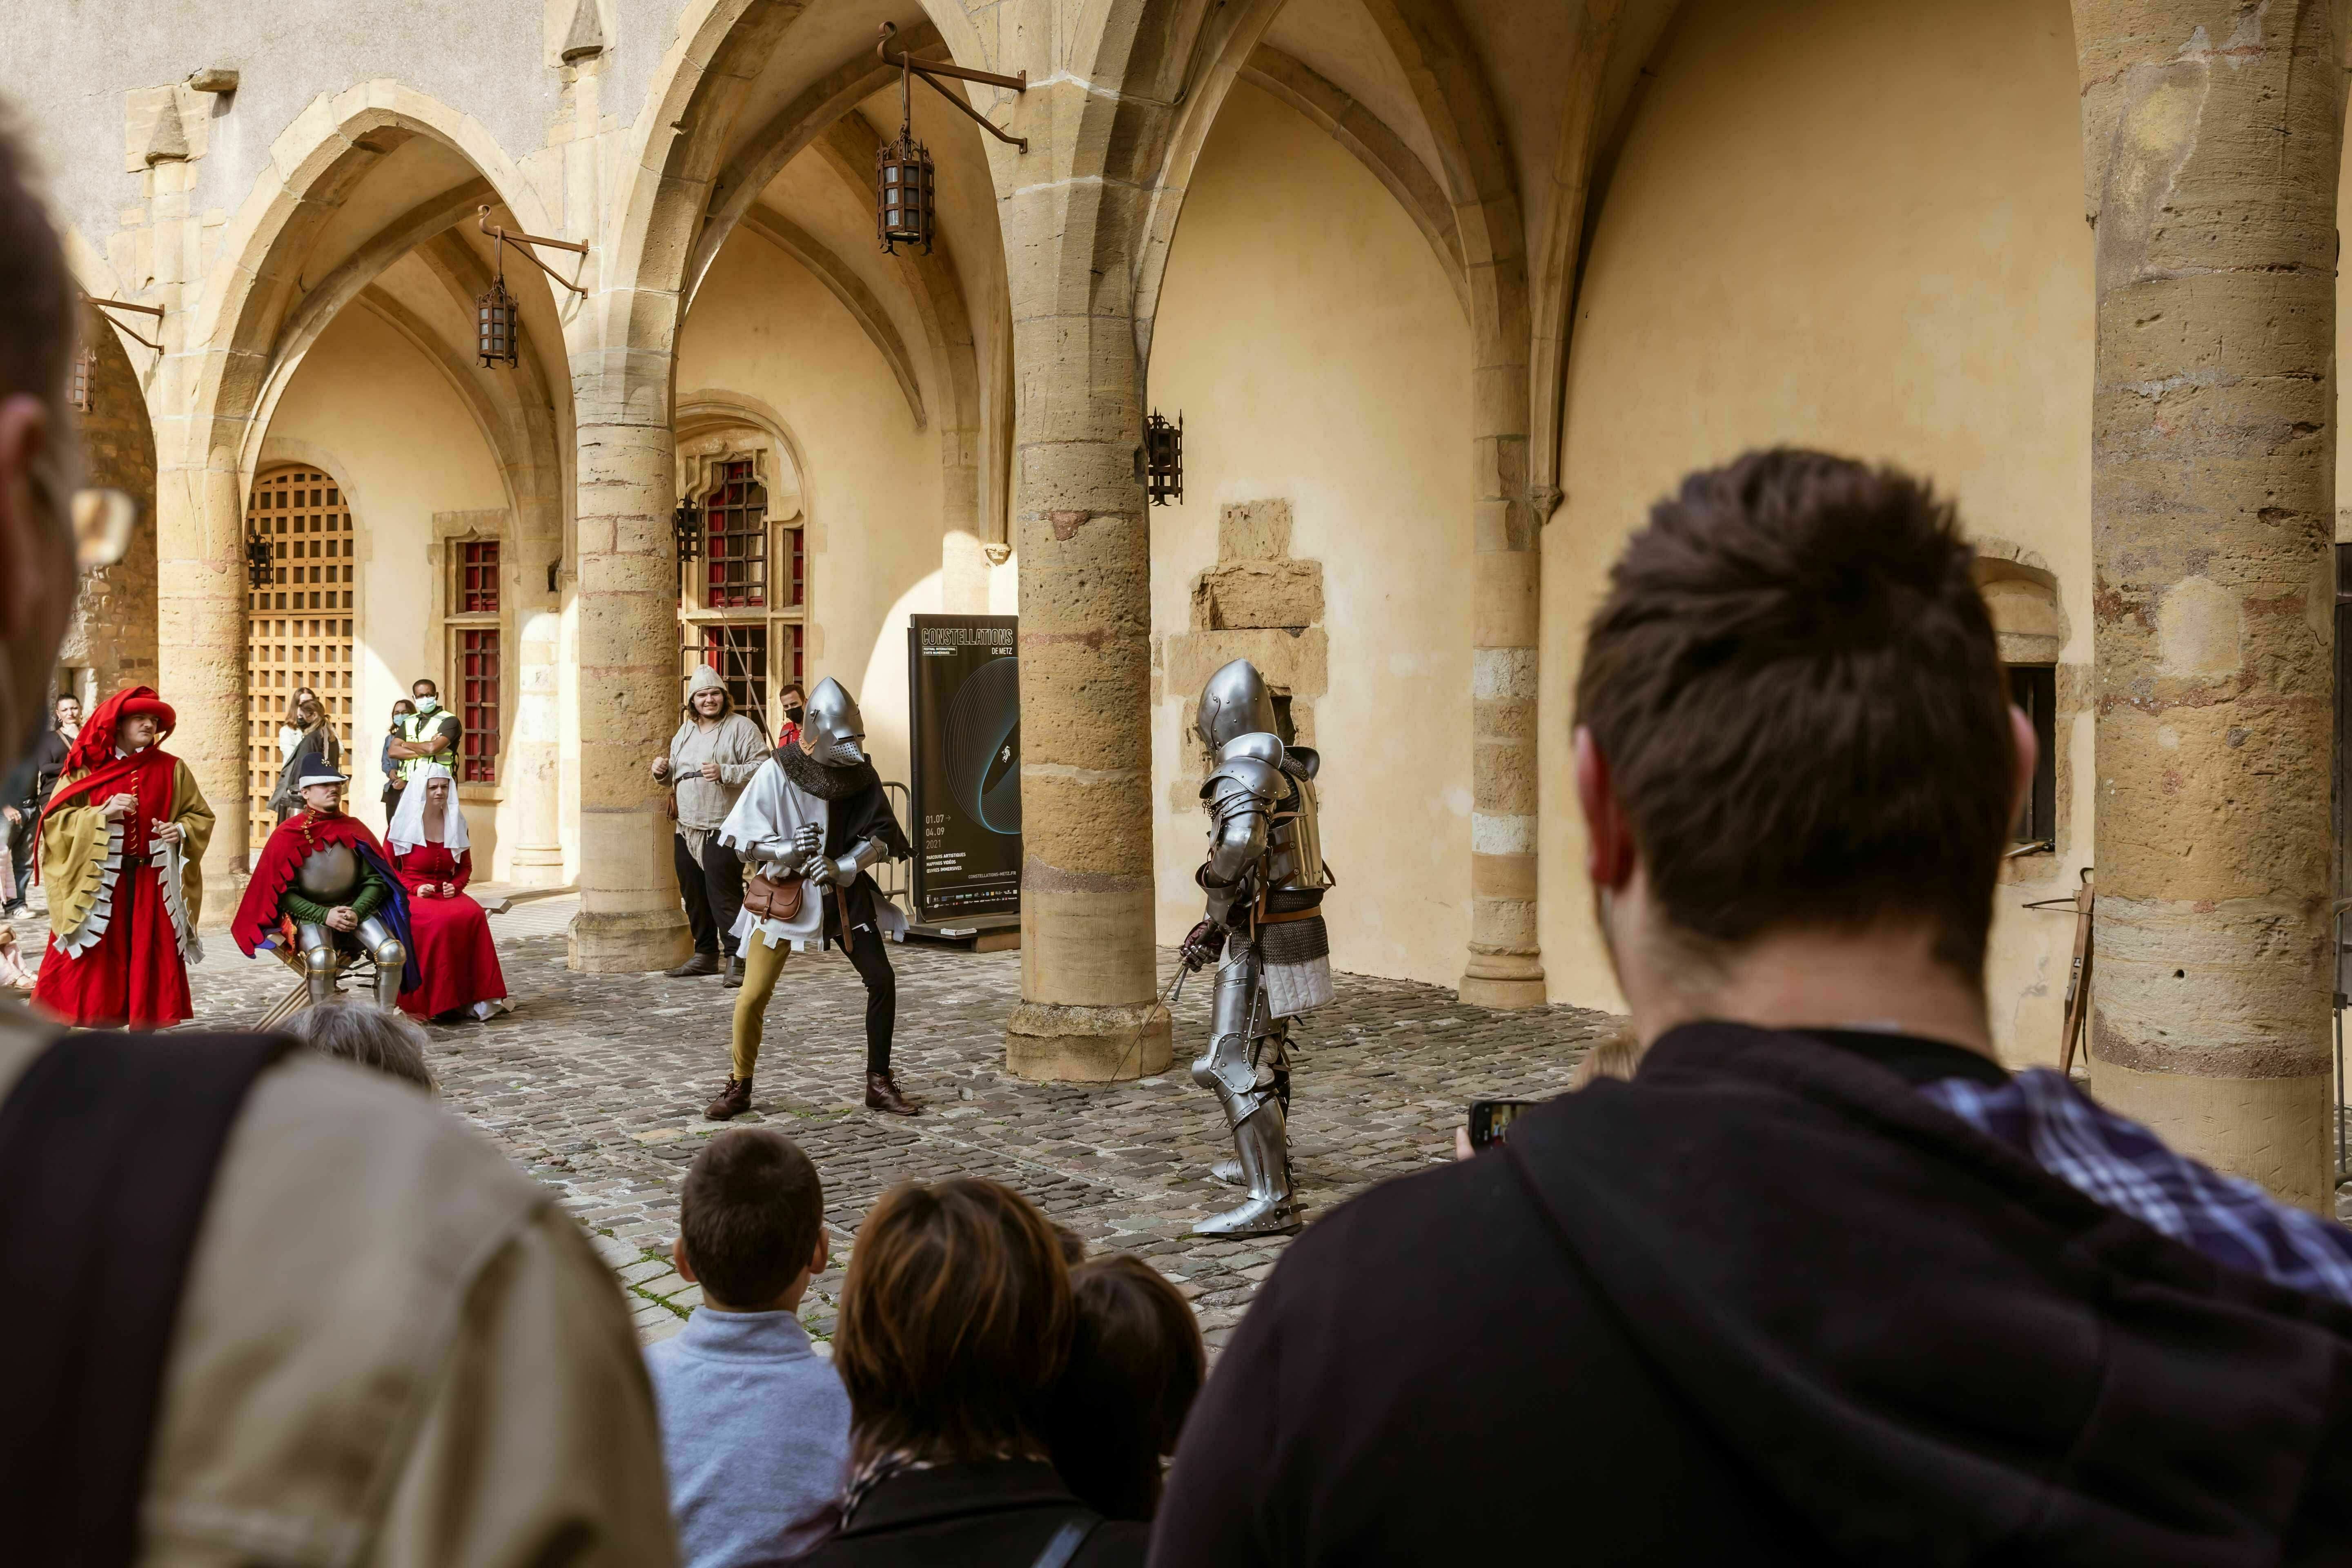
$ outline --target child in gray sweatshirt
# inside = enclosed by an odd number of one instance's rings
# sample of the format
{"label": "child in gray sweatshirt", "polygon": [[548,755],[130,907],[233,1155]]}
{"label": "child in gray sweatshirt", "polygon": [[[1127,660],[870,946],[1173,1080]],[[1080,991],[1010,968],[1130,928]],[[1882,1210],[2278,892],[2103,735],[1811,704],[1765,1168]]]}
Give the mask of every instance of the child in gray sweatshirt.
{"label": "child in gray sweatshirt", "polygon": [[794,1556],[827,1532],[843,1487],[850,1415],[848,1396],[830,1363],[817,1356],[795,1314],[811,1279],[828,1261],[821,1184],[812,1163],[793,1142],[770,1129],[748,1128],[720,1133],[693,1161],[684,1184],[675,1266],[682,1276],[701,1285],[705,1297],[681,1332],[645,1352],[657,1402],[665,1456],[684,1568],[740,1568]]}

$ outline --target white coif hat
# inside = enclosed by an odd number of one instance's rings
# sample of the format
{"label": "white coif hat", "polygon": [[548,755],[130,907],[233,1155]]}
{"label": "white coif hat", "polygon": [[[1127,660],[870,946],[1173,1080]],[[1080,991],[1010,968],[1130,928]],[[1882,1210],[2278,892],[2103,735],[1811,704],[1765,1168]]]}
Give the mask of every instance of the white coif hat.
{"label": "white coif hat", "polygon": [[726,691],[726,684],[719,671],[707,665],[698,664],[690,673],[687,685],[687,696],[689,700],[704,690]]}

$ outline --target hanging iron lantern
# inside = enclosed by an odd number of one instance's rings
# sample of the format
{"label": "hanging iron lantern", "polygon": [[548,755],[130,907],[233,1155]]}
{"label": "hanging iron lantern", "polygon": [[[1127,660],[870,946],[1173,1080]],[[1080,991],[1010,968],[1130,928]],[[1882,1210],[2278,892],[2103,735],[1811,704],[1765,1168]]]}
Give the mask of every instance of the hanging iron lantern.
{"label": "hanging iron lantern", "polygon": [[249,586],[257,591],[265,588],[273,583],[275,572],[271,542],[256,531],[250,531],[247,538],[245,550]]}
{"label": "hanging iron lantern", "polygon": [[702,529],[700,510],[691,499],[680,502],[673,513],[674,540],[677,562],[682,580],[687,568],[700,553]]}
{"label": "hanging iron lantern", "polygon": [[517,302],[504,287],[502,265],[489,289],[477,299],[478,352],[479,363],[486,367],[500,363],[513,368],[519,362]]}
{"label": "hanging iron lantern", "polygon": [[95,354],[89,346],[83,344],[77,349],[71,363],[68,391],[70,406],[78,413],[88,415],[93,408],[92,385]]}
{"label": "hanging iron lantern", "polygon": [[1139,479],[1145,484],[1149,501],[1153,505],[1164,505],[1183,499],[1183,423],[1181,412],[1173,425],[1156,411],[1150,415],[1143,432],[1144,443],[1138,452]]}
{"label": "hanging iron lantern", "polygon": [[925,254],[931,252],[935,224],[935,170],[927,148],[913,137],[911,126],[912,59],[901,55],[902,125],[898,140],[879,146],[877,154],[877,233],[881,250],[895,255],[897,244],[920,245]]}

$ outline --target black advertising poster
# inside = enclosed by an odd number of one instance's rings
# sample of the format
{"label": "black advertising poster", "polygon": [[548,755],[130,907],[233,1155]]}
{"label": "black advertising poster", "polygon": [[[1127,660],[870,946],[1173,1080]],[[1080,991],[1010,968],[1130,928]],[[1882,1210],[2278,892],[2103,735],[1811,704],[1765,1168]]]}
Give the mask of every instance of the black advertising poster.
{"label": "black advertising poster", "polygon": [[912,778],[910,803],[917,833],[912,889],[919,919],[929,923],[966,916],[1018,913],[1022,858],[1016,616],[917,615],[910,617],[909,662]]}

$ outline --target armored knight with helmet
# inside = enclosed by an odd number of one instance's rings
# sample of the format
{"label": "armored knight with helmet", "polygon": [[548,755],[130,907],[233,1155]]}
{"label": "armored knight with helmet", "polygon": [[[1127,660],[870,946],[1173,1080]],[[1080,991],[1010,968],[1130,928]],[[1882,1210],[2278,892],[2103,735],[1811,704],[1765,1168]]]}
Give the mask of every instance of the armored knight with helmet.
{"label": "armored knight with helmet", "polygon": [[1313,751],[1279,739],[1271,693],[1248,660],[1234,660],[1212,676],[1200,699],[1194,729],[1213,757],[1200,794],[1210,817],[1210,844],[1196,879],[1206,895],[1207,913],[1184,941],[1181,959],[1190,972],[1218,963],[1208,1047],[1191,1068],[1194,1080],[1216,1095],[1233,1130],[1236,1158],[1214,1168],[1217,1178],[1246,1189],[1244,1202],[1195,1226],[1194,1234],[1232,1237],[1289,1233],[1301,1225],[1288,1158],[1286,1125],[1290,1099],[1289,1020],[1333,1000],[1328,936],[1319,904],[1334,879],[1321,855],[1317,784],[1321,758]]}
{"label": "armored knight with helmet", "polygon": [[418,984],[404,886],[372,831],[340,809],[345,776],[312,756],[298,782],[301,810],[277,827],[259,856],[231,931],[246,954],[290,942],[300,958],[313,1004],[331,1000],[343,955],[373,960],[375,1005],[394,1011],[400,995]]}

